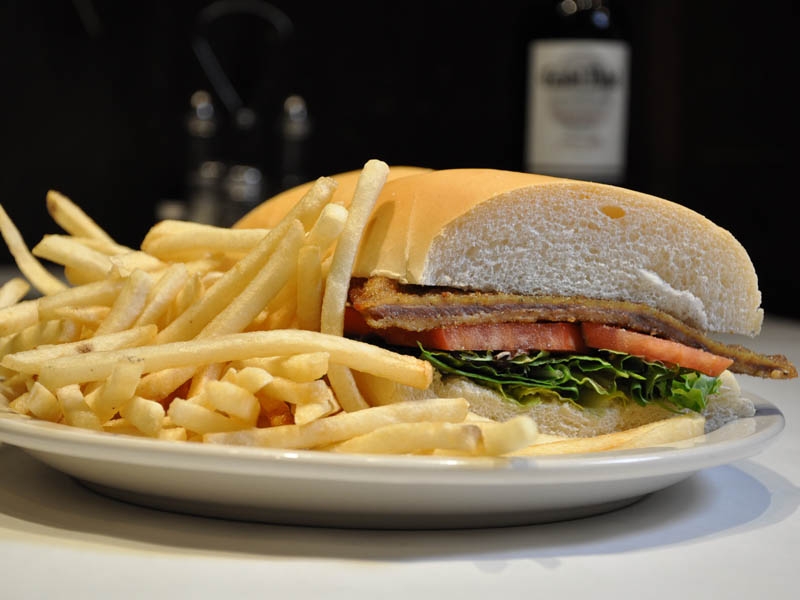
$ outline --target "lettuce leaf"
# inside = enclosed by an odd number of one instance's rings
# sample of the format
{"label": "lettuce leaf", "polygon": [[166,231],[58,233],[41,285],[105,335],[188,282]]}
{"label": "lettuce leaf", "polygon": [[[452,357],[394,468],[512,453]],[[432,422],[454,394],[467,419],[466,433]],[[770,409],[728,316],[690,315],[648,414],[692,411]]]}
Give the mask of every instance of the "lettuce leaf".
{"label": "lettuce leaf", "polygon": [[689,409],[700,412],[706,407],[708,396],[716,392],[720,385],[719,378],[705,375],[696,371],[678,367],[670,367],[658,362],[651,362],[628,354],[604,350],[580,355],[553,353],[543,351],[532,354],[511,355],[507,352],[433,351],[420,347],[421,357],[429,362],[442,373],[463,376],[496,391],[506,398],[527,405],[551,399],[573,402],[582,406],[594,406],[615,398],[632,400],[641,405],[657,403],[671,410]]}

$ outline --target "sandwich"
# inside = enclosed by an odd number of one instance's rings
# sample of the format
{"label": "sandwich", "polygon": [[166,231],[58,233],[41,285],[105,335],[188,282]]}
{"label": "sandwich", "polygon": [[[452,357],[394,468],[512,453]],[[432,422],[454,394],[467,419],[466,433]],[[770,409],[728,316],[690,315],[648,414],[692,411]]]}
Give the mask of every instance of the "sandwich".
{"label": "sandwich", "polygon": [[[763,354],[715,339],[715,334],[758,335],[763,319],[757,275],[747,252],[732,234],[684,205],[612,185],[491,169],[434,170],[395,166],[383,188],[364,232],[352,274],[345,321],[345,334],[416,355],[432,363],[436,371],[432,386],[423,392],[394,386],[391,395],[465,397],[476,415],[502,422],[520,414],[530,414],[544,433],[568,437],[589,437],[623,430],[685,413],[703,414],[708,431],[736,418],[754,415],[754,404],[741,393],[736,374],[778,379],[797,377],[797,370],[784,356]],[[235,226],[262,227],[281,217],[304,190],[286,191],[278,202],[267,201]],[[340,182],[337,200],[346,204],[358,173],[353,172],[332,177]],[[388,391],[361,374],[356,380],[373,403]]]}

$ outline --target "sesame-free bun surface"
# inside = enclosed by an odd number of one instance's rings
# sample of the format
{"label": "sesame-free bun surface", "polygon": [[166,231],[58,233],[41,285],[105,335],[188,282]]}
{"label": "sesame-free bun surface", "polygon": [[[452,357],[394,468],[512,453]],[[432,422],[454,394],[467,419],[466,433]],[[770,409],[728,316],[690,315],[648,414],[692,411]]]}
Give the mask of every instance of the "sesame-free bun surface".
{"label": "sesame-free bun surface", "polygon": [[407,176],[386,182],[367,228],[353,272],[354,277],[386,276],[405,283],[533,295],[559,295],[624,300],[652,305],[704,331],[756,335],[764,318],[756,274],[747,252],[731,233],[685,206],[649,195],[609,185],[490,169],[452,169]]}
{"label": "sesame-free bun surface", "polygon": [[[261,203],[245,215],[235,224],[233,228],[272,228],[277,224],[314,184],[313,180],[281,192]],[[361,170],[359,169],[330,176],[337,184],[332,201],[348,206],[352,198]],[[410,175],[414,175],[431,171],[427,168],[401,165],[390,167],[387,181]]]}

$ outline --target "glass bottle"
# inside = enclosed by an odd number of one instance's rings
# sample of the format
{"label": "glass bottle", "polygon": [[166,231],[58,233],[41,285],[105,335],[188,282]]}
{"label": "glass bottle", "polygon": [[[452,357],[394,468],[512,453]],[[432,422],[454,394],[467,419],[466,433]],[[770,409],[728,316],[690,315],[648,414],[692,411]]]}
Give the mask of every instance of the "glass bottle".
{"label": "glass bottle", "polygon": [[532,27],[527,48],[527,66],[524,156],[524,169],[530,172],[623,185],[626,178],[629,92],[630,88],[630,44],[625,38],[610,0],[558,0],[548,4],[546,10],[535,13],[530,22]]}

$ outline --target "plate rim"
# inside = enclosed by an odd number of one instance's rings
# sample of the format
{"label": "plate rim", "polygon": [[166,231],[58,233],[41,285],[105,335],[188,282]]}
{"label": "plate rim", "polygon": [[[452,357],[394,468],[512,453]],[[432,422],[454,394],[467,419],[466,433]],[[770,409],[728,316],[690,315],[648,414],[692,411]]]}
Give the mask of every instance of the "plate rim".
{"label": "plate rim", "polygon": [[[477,472],[486,483],[539,481],[543,483],[575,478],[587,481],[620,477],[625,479],[645,476],[655,467],[658,474],[695,472],[705,468],[730,463],[756,454],[779,435],[785,427],[785,417],[777,406],[752,393],[742,391],[756,405],[756,415],[730,422],[714,432],[701,436],[689,447],[667,445],[631,450],[615,450],[592,453],[505,457],[447,457],[341,454],[312,450],[295,450],[181,442],[86,430],[63,424],[52,423],[16,413],[7,407],[0,407],[0,441],[34,454],[66,453],[72,459],[175,468],[186,470],[261,476],[332,478],[350,477],[362,481],[374,478],[387,481],[413,476],[418,478],[463,476],[474,479]],[[747,423],[753,423],[754,432],[725,439],[725,434]],[[99,449],[107,452],[98,456]]]}

